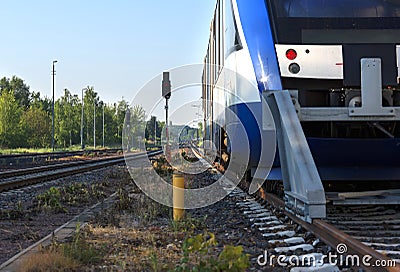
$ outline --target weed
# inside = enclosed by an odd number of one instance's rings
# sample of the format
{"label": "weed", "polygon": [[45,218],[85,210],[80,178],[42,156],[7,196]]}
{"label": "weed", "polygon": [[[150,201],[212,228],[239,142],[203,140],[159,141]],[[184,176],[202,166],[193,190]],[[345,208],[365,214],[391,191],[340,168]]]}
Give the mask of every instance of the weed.
{"label": "weed", "polygon": [[45,248],[43,248],[37,253],[24,260],[20,266],[18,271],[24,271],[28,272],[39,271],[79,271],[79,267],[83,265],[96,265],[102,260],[105,255],[105,250],[102,248],[98,249],[91,245],[86,240],[86,232],[81,230],[79,225],[76,225],[76,231],[70,243],[60,244],[53,238],[51,245]]}
{"label": "weed", "polygon": [[178,232],[192,232],[196,230],[202,230],[206,228],[206,224],[205,224],[207,217],[208,216],[204,216],[202,219],[192,218],[189,213],[185,213],[184,217],[180,220],[176,221],[171,219],[171,223],[170,224],[172,229],[175,233]]}
{"label": "weed", "polygon": [[225,246],[222,252],[216,258],[213,253],[216,250],[217,242],[213,233],[207,232],[191,237],[187,238],[183,243],[183,257],[179,265],[173,270],[177,272],[206,271],[238,271],[236,272],[245,271],[249,266],[249,259],[248,255],[243,253],[243,248],[240,246]]}
{"label": "weed", "polygon": [[74,183],[66,187],[62,188],[63,194],[62,201],[70,205],[78,205],[82,203],[87,203],[94,199],[98,200],[105,197],[104,188],[103,184],[98,184],[86,185],[82,183]]}
{"label": "weed", "polygon": [[172,175],[173,171],[173,169],[164,156],[163,156],[153,161],[153,167],[157,173],[161,176],[168,176]]}
{"label": "weed", "polygon": [[128,210],[132,207],[133,201],[129,194],[127,190],[123,188],[119,188],[117,191],[117,200],[115,203],[115,208],[120,211],[124,210]]}
{"label": "weed", "polygon": [[126,189],[120,188],[118,191],[118,199],[115,204],[115,209],[120,212],[122,211],[126,211],[137,218],[142,224],[147,224],[159,217],[164,217],[169,214],[169,208],[156,202],[148,197],[142,194],[129,194]]}
{"label": "weed", "polygon": [[66,209],[62,206],[61,201],[61,191],[59,188],[55,187],[51,187],[51,188],[43,193],[36,196],[37,207],[40,209],[51,210],[53,210],[57,212],[66,212]]}
{"label": "weed", "polygon": [[185,152],[187,151],[183,150],[181,152],[181,156],[182,156],[185,161],[186,159],[186,161],[191,163],[199,161],[200,160],[196,157],[194,156],[190,156]]}
{"label": "weed", "polygon": [[8,209],[4,209],[0,210],[0,219],[12,220],[22,218],[26,215],[24,210],[23,205],[21,201],[18,201],[15,206]]}
{"label": "weed", "polygon": [[154,272],[158,272],[159,270],[158,271],[159,264],[158,260],[157,255],[155,252],[151,252],[150,257],[150,263],[151,267]]}
{"label": "weed", "polygon": [[18,201],[16,207],[16,211],[20,212],[18,213],[23,213],[23,210],[22,201]]}
{"label": "weed", "polygon": [[111,171],[107,172],[106,176],[104,177],[107,179],[119,179],[123,178],[126,174],[125,172],[117,170],[118,169],[112,169]]}
{"label": "weed", "polygon": [[65,212],[67,211],[63,204],[72,205],[79,205],[83,203],[88,203],[94,200],[98,200],[105,197],[104,188],[103,184],[86,185],[82,183],[74,183],[62,188],[52,187],[48,190],[41,194],[36,197],[35,201],[38,209],[51,210],[57,212]]}
{"label": "weed", "polygon": [[105,254],[104,250],[102,247],[98,249],[89,244],[86,240],[88,234],[78,228],[80,227],[78,225],[75,232],[72,242],[60,245],[59,247],[65,256],[69,257],[77,261],[81,264],[87,265],[91,265],[98,264],[103,258]]}
{"label": "weed", "polygon": [[245,271],[249,266],[249,257],[247,254],[243,254],[243,250],[242,246],[238,246],[226,245],[223,250],[218,257],[218,267],[219,271]]}

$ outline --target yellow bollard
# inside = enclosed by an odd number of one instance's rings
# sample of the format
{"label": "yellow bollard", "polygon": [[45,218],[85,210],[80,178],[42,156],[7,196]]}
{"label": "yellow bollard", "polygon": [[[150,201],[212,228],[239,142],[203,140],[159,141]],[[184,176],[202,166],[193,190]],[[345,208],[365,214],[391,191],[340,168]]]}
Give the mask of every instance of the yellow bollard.
{"label": "yellow bollard", "polygon": [[182,219],[182,218],[184,214],[184,178],[182,174],[173,174],[173,217],[175,221]]}

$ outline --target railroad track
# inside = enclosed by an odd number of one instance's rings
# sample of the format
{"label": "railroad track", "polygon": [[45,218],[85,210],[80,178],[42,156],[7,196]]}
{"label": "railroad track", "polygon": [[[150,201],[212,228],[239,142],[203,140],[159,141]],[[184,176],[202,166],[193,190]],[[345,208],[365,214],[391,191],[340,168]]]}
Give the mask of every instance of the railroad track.
{"label": "railroad track", "polygon": [[[315,219],[311,225],[285,210],[285,202],[277,195],[260,190],[254,198],[243,192],[248,188],[235,188],[229,195],[241,198],[237,205],[253,223],[253,227],[258,228],[273,246],[278,245],[272,252],[278,254],[287,254],[288,259],[292,254],[297,252],[298,259],[309,258],[319,261],[323,255],[317,247],[320,240],[333,249],[344,249],[343,255],[358,256],[360,266],[367,271],[400,271],[400,210],[392,206],[372,205],[353,206],[333,205],[327,205],[327,218],[323,220]],[[300,227],[319,238],[317,240],[309,239],[304,239],[304,234],[299,233]],[[326,262],[323,271],[338,271],[335,266],[331,267]],[[299,226],[297,229],[291,224],[282,219],[282,215]],[[309,271],[295,268],[290,271]],[[366,266],[362,261],[366,255]],[[380,264],[389,264],[385,266],[377,267]],[[201,156],[196,147],[197,154]],[[342,259],[337,261],[341,263]]]}
{"label": "railroad track", "polygon": [[375,205],[369,206],[328,206],[328,214],[327,221],[338,229],[350,235],[360,241],[364,244],[373,248],[380,253],[384,254],[400,263],[400,212],[392,207]]}
{"label": "railroad track", "polygon": [[0,173],[0,192],[14,189],[34,184],[67,176],[90,171],[125,162],[125,159],[132,160],[142,158],[148,156],[154,156],[163,152],[161,151],[151,151],[153,152],[133,154],[125,157],[123,155],[87,161],[83,161],[36,167],[18,170],[7,171]]}
{"label": "railroad track", "polygon": [[115,153],[122,150],[120,149],[107,149],[99,150],[101,149],[97,150],[89,150],[69,151],[52,152],[34,153],[30,153],[10,154],[0,154],[0,159],[5,159],[22,158],[41,157],[41,156],[46,157],[53,156],[51,157],[56,157],[61,156],[59,157],[67,156],[82,155],[86,153],[93,153],[97,152],[108,153]]}
{"label": "railroad track", "polygon": [[[399,228],[400,213],[394,209],[382,206],[356,206],[352,207],[334,206],[328,206],[327,213],[327,218],[323,220],[314,220],[312,224],[307,223],[290,213],[284,210],[284,203],[282,199],[270,193],[262,193],[260,197],[280,210],[294,222],[312,233],[322,241],[333,248],[337,249],[341,247],[344,255],[358,256],[359,264],[367,271],[400,271],[400,226]],[[385,263],[390,265],[383,267],[376,266]],[[367,258],[364,265],[363,258]],[[394,267],[394,261],[398,263]]]}
{"label": "railroad track", "polygon": [[254,197],[247,194],[240,188],[233,188],[236,186],[228,184],[222,185],[230,192],[229,196],[235,199],[237,208],[247,217],[251,224],[251,226],[259,231],[266,241],[265,251],[260,253],[257,259],[258,266],[262,268],[269,267],[285,268],[293,272],[299,272],[314,271],[312,267],[308,270],[303,265],[314,266],[322,271],[336,272],[341,270],[334,264],[327,263],[323,257],[327,252],[327,246],[322,243],[317,237],[294,222],[278,208],[271,203],[259,197]]}
{"label": "railroad track", "polygon": [[105,154],[116,153],[122,149],[105,149],[103,150],[88,150],[60,152],[56,152],[34,153],[12,154],[0,154],[0,166],[6,166],[23,163],[27,163],[45,161],[53,159],[57,159],[75,156],[81,156],[85,154],[89,154],[96,153]]}

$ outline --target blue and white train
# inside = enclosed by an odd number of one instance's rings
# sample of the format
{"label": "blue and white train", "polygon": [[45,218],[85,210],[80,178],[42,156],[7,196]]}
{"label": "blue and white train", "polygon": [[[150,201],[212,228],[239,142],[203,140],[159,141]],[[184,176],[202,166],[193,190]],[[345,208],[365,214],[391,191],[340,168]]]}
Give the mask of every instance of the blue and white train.
{"label": "blue and white train", "polygon": [[[205,116],[205,139],[215,145],[206,145],[204,149],[217,149],[219,161],[228,163],[230,159],[230,141],[226,135],[225,126],[217,124],[216,119],[224,119],[224,106],[235,112],[245,126],[250,145],[250,158],[246,169],[251,170],[258,166],[261,156],[261,132],[259,125],[262,119],[261,100],[264,91],[291,90],[302,127],[319,173],[326,187],[334,186],[345,190],[366,189],[366,182],[370,188],[390,189],[398,186],[400,178],[400,113],[397,108],[400,104],[400,0],[218,0],[210,29],[211,33],[203,71],[203,108]],[[368,98],[369,92],[362,92],[361,62],[364,58],[379,59],[381,72],[378,79],[382,93],[376,97],[383,98],[378,102]],[[278,154],[273,169],[265,179],[281,180]],[[223,74],[224,68],[235,72],[227,76]],[[220,86],[229,92],[219,92],[215,86]],[[229,125],[229,120],[218,121]],[[248,82],[257,87],[250,89]],[[351,113],[343,115],[349,108]],[[354,112],[361,112],[355,117]],[[376,112],[367,112],[376,109]]]}

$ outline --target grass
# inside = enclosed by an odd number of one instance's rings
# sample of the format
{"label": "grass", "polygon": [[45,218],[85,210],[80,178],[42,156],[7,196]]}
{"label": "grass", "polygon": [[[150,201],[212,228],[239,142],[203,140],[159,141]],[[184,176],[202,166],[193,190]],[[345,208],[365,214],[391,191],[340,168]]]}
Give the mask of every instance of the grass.
{"label": "grass", "polygon": [[19,268],[19,271],[24,272],[61,271],[76,271],[79,266],[78,262],[69,257],[64,256],[61,252],[39,252],[32,255],[25,259]]}
{"label": "grass", "polygon": [[[36,153],[45,153],[52,152],[52,148],[17,148],[13,149],[0,149],[0,154],[17,154]],[[81,150],[80,145],[78,146],[76,145],[69,148],[58,148],[55,150],[56,152],[61,151],[76,151]]]}
{"label": "grass", "polygon": [[117,192],[117,198],[114,204],[110,209],[105,211],[100,215],[98,217],[100,226],[104,226],[119,227],[121,222],[121,221],[129,219],[143,226],[149,226],[155,221],[161,218],[166,219],[170,217],[171,209],[149,198],[140,192],[139,188],[132,186],[130,191],[124,188],[119,188]]}
{"label": "grass", "polygon": [[69,243],[59,244],[54,240],[51,245],[45,248],[41,248],[38,252],[24,259],[21,264],[18,271],[34,272],[47,271],[80,271],[79,267],[86,266],[92,266],[100,263],[105,255],[104,247],[101,245],[92,245],[87,241],[88,229],[81,230],[78,224],[74,235]]}
{"label": "grass", "polygon": [[[147,197],[134,186],[126,184],[119,189],[117,198],[112,208],[97,216],[95,222],[79,231],[68,243],[59,244],[55,243],[50,247],[31,258],[23,264],[26,269],[20,271],[95,271],[101,268],[104,271],[244,271],[248,266],[248,256],[244,254],[241,247],[228,246],[222,247],[215,239],[214,235],[206,230],[205,218],[193,218],[188,211],[181,221],[173,221],[171,209],[156,202]],[[124,180],[124,176],[119,171],[111,172],[109,177]],[[73,186],[70,191],[76,194],[81,190],[80,186]]]}
{"label": "grass", "polygon": [[[248,255],[244,254],[242,248],[228,245],[224,247],[215,240],[215,235],[207,231],[205,223],[206,217],[198,219],[192,217],[188,211],[183,219],[178,221],[172,221],[172,209],[164,206],[152,200],[143,194],[122,171],[113,171],[108,174],[107,179],[116,179],[121,181],[113,207],[96,216],[96,221],[81,230],[67,243],[60,244],[54,243],[49,247],[28,260],[23,264],[26,269],[20,271],[95,271],[101,268],[104,271],[245,271],[249,264]],[[88,189],[75,184],[65,191],[71,196],[66,198],[73,203],[75,195],[86,199]],[[52,197],[62,202],[62,197],[54,190],[48,193],[42,202],[48,201],[49,205],[53,201]],[[169,174],[169,169],[161,159],[157,166],[162,173]]]}
{"label": "grass", "polygon": [[186,238],[182,245],[183,257],[181,260],[180,264],[175,267],[174,271],[179,272],[210,271],[208,272],[230,271],[241,272],[246,270],[249,266],[249,256],[243,253],[243,248],[240,246],[234,246],[230,245],[224,246],[224,249],[218,254],[217,252],[218,244],[213,233],[205,231],[204,233]]}
{"label": "grass", "polygon": [[205,216],[201,219],[194,218],[187,212],[186,212],[181,220],[175,221],[171,219],[170,228],[171,228],[173,232],[177,233],[181,232],[186,233],[192,233],[196,230],[205,230],[206,226],[205,222],[207,218],[207,216]]}
{"label": "grass", "polygon": [[62,187],[52,187],[47,190],[41,194],[38,195],[34,198],[34,202],[39,210],[51,211],[58,212],[65,212],[67,211],[64,205],[68,205],[77,206],[81,205],[85,203],[89,203],[94,200],[98,200],[104,198],[106,195],[104,191],[106,186],[108,186],[106,182],[91,185],[75,182],[75,183]]}
{"label": "grass", "polygon": [[[0,154],[6,155],[11,154],[17,154],[38,153],[48,153],[53,151],[52,148],[48,147],[50,148],[23,148],[5,149],[1,149],[0,147]],[[66,148],[57,148],[56,146],[55,152],[81,151],[81,146],[79,145],[73,145],[73,146]],[[102,146],[98,146],[97,145],[96,150],[118,148],[122,148],[119,146],[117,147],[107,146],[104,148],[100,147]],[[94,150],[93,146],[88,146],[88,144],[85,148],[85,150]]]}

